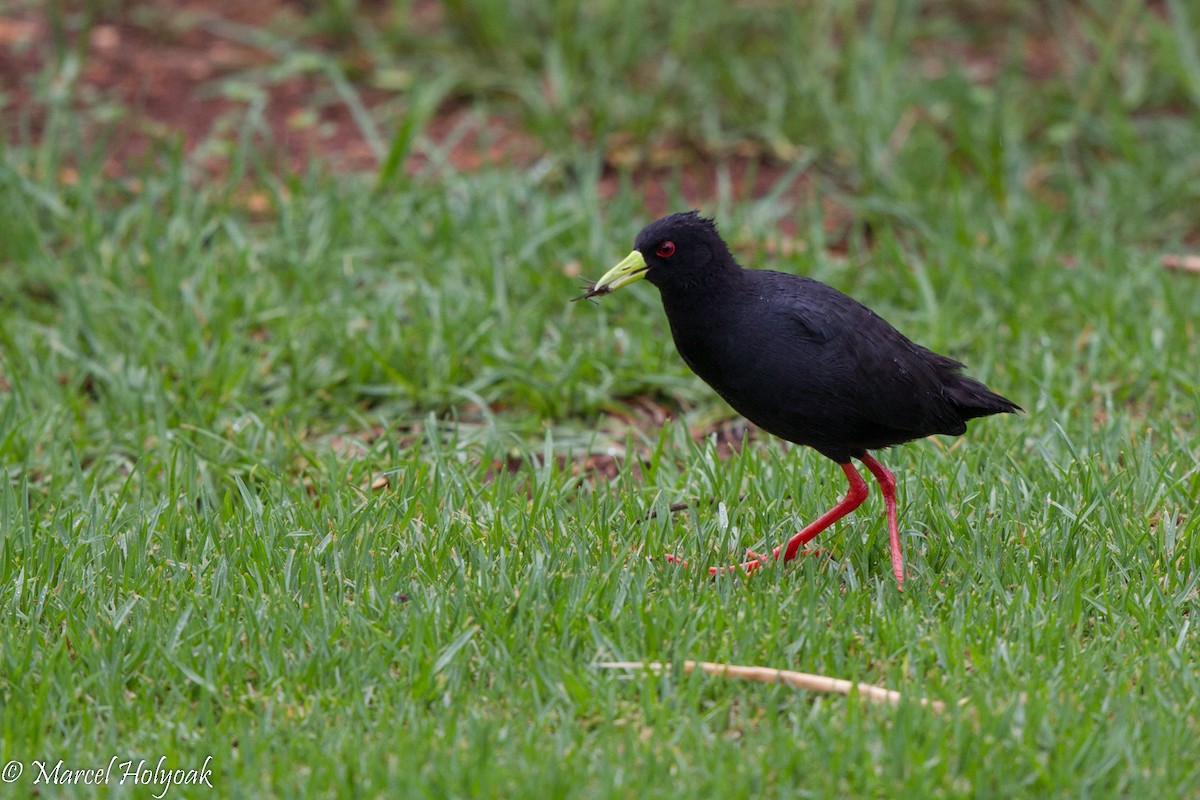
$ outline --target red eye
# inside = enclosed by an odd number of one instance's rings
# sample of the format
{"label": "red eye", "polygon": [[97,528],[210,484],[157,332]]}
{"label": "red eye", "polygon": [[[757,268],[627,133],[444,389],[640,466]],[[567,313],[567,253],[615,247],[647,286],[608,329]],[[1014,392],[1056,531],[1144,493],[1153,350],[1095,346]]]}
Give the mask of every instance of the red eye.
{"label": "red eye", "polygon": [[664,241],[658,245],[655,251],[657,256],[665,259],[671,257],[675,253],[676,247],[673,241]]}

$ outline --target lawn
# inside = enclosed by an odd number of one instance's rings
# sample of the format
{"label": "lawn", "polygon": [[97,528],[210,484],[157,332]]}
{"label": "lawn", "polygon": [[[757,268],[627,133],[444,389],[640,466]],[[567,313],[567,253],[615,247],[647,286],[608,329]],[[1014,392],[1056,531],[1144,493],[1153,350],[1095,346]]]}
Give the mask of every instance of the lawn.
{"label": "lawn", "polygon": [[[211,786],[171,786],[167,797],[1200,797],[1200,273],[1176,266],[1200,253],[1200,12],[1188,2],[629,2],[268,2],[250,19],[230,3],[13,4],[0,12],[0,85],[0,776],[24,795],[158,797],[161,785],[45,786],[44,774],[127,762],[211,771]],[[829,554],[713,581],[702,568],[778,544],[841,497],[845,479],[828,459],[746,428],[676,355],[656,291],[643,283],[591,304],[568,301],[629,251],[638,228],[665,211],[697,207],[712,215],[744,264],[813,276],[863,300],[913,339],[956,358],[1027,413],[974,421],[966,437],[926,439],[879,455],[897,474],[908,583],[896,590],[879,493],[817,541]],[[684,672],[691,659],[796,670],[886,686],[903,694],[898,705]],[[199,78],[178,84],[178,119],[148,68],[122,88],[98,79],[97,63],[158,49],[172,70],[196,47]],[[600,670],[602,661],[663,661],[663,672]]]}

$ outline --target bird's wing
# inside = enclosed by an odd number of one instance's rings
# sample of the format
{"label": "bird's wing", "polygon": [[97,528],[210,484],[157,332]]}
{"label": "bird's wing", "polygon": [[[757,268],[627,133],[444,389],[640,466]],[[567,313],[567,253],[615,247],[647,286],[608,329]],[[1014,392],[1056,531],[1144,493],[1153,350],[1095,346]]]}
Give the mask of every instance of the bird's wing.
{"label": "bird's wing", "polygon": [[914,343],[874,312],[846,294],[814,281],[806,281],[802,291],[786,293],[777,307],[787,317],[785,340],[790,340],[790,347],[805,354],[796,366],[809,372],[805,384],[858,419],[860,424],[914,432],[943,427],[949,431],[961,425],[944,391],[946,383],[963,365]]}

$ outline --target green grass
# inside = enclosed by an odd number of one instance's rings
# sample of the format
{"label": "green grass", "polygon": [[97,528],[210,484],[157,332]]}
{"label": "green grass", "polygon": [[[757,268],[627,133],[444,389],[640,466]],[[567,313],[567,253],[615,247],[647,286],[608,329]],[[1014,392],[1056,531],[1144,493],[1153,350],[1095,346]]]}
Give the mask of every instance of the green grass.
{"label": "green grass", "polygon": [[[411,85],[373,121],[398,160],[419,149],[431,157],[414,175],[393,164],[372,175],[277,174],[250,116],[227,144],[234,168],[217,181],[167,146],[125,178],[106,177],[94,133],[104,120],[69,74],[70,52],[29,79],[37,106],[11,110],[0,168],[0,759],[27,765],[18,787],[31,792],[34,758],[85,769],[117,755],[197,768],[211,754],[216,796],[643,797],[1195,797],[1200,780],[1200,648],[1195,627],[1200,579],[1200,279],[1160,268],[1162,253],[1196,251],[1200,226],[1200,14],[1170,1],[1162,18],[1136,4],[895,4],[651,4],[613,3],[449,3],[433,30],[350,3],[323,3],[305,23],[335,45],[316,60],[333,77]],[[663,144],[698,169],[738,147],[773,164],[804,163],[812,198],[718,196],[708,204],[741,256],[759,266],[813,275],[861,298],[915,339],[967,362],[973,373],[1026,407],[1026,416],[976,421],[967,437],[921,442],[883,454],[898,475],[909,583],[895,591],[878,494],[820,541],[833,557],[768,568],[750,580],[718,580],[662,562],[668,550],[708,565],[776,544],[834,502],[845,487],[833,463],[763,436],[725,458],[705,431],[731,413],[681,365],[651,286],[576,305],[573,263],[593,278],[626,253],[647,212],[629,174],[602,200],[600,163],[631,142],[646,153]],[[438,98],[511,121],[544,149],[535,167],[458,172],[419,126]],[[946,713],[683,674],[685,658],[765,665],[857,679],[965,706]],[[666,426],[636,425],[622,410],[635,395],[654,396],[674,411]],[[1060,68],[1039,76],[1021,66],[1025,43],[1048,36]],[[662,675],[599,672],[595,661],[647,659],[676,665]],[[830,204],[853,215],[845,247],[828,248]],[[307,52],[281,30],[218,29],[268,39],[297,59]],[[618,455],[615,479],[579,468],[587,454]],[[797,230],[798,252],[776,256],[780,222]],[[982,78],[956,55],[965,51],[996,68]],[[248,211],[248,192],[266,193],[269,212]],[[654,173],[679,198],[678,172]],[[65,15],[59,24],[87,28],[96,18]],[[269,82],[269,70],[230,79]]]}

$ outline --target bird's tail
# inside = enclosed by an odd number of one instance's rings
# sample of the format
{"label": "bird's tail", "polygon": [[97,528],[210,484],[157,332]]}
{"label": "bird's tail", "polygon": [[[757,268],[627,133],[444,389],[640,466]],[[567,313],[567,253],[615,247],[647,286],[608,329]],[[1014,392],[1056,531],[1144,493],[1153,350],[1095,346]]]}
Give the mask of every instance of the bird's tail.
{"label": "bird's tail", "polygon": [[1015,413],[1024,412],[1021,407],[1007,398],[992,391],[982,383],[971,378],[959,375],[958,380],[946,388],[947,393],[958,408],[964,420],[1002,413]]}

